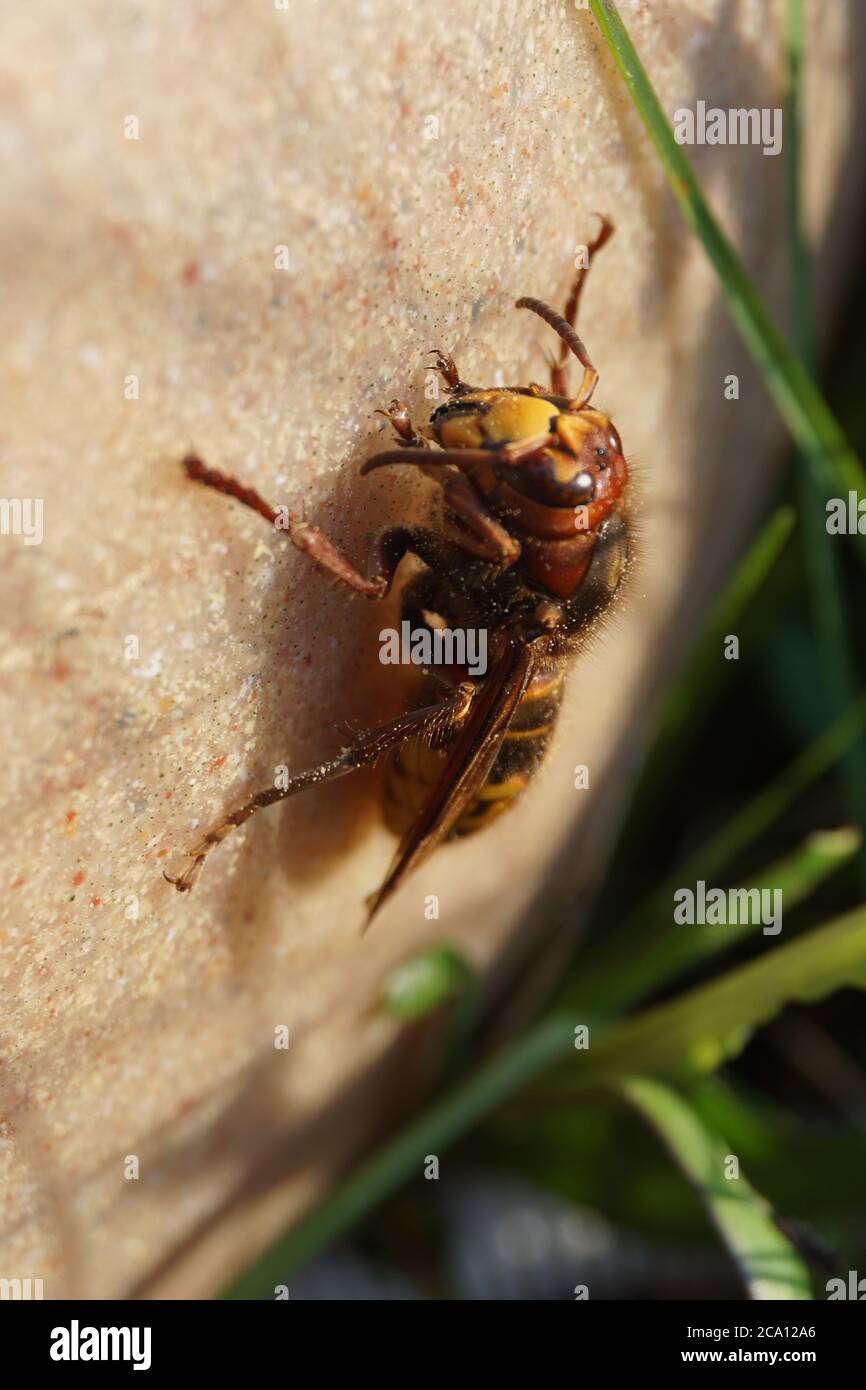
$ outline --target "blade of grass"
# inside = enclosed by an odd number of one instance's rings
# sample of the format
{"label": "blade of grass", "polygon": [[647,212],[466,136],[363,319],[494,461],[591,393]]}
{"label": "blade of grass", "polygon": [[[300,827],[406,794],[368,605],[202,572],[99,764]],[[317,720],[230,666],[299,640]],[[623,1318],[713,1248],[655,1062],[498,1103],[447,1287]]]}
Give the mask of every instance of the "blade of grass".
{"label": "blade of grass", "polygon": [[[820,390],[805,367],[788,348],[734,250],[711,213],[692,168],[674,134],[612,0],[589,0],[590,7],[664,167],[670,186],[688,224],[698,236],[717,273],[734,323],[763,375],[768,390],[782,418],[800,449],[815,458],[823,495],[828,498],[836,488],[866,497],[866,474]],[[861,558],[866,558],[866,536],[852,535]]]}
{"label": "blade of grass", "polygon": [[781,948],[672,1004],[653,1009],[606,1035],[602,1026],[592,1032],[599,1039],[589,1051],[575,1050],[575,1015],[558,1010],[495,1055],[463,1083],[435,1103],[367,1161],[221,1295],[229,1300],[272,1297],[275,1285],[285,1283],[293,1271],[345,1233],[412,1175],[421,1172],[426,1154],[440,1153],[497,1107],[555,1065],[565,1096],[611,1086],[636,1072],[692,1076],[695,1069],[711,1070],[743,1047],[752,1029],[772,1016],[788,1001],[812,1001],[848,983],[866,989],[866,909],[861,909]]}
{"label": "blade of grass", "polygon": [[724,687],[723,677],[733,673],[736,664],[723,661],[720,656],[725,635],[740,631],[766,581],[778,562],[794,526],[795,514],[790,506],[782,506],[777,509],[763,526],[726,584],[688,661],[687,666],[673,687],[663,698],[656,722],[657,733],[643,770],[632,814],[639,818],[645,811],[645,800],[649,796],[657,800],[661,788],[673,776],[692,743],[697,732],[722,694]]}
{"label": "blade of grass", "polygon": [[[849,706],[856,689],[840,575],[840,558],[827,529],[822,493],[822,463],[812,448],[800,450],[798,477],[804,556],[813,621],[822,655],[821,670],[830,711],[837,713]],[[787,134],[787,217],[791,283],[791,297],[796,345],[802,362],[811,373],[817,369],[817,353],[809,256],[802,221],[800,191],[800,83],[804,34],[802,0],[786,0],[787,105],[785,126]],[[852,816],[866,830],[866,743],[861,737],[852,744],[843,762],[843,775]],[[866,890],[866,851],[859,858],[860,884]]]}
{"label": "blade of grass", "polygon": [[786,172],[787,225],[790,263],[792,316],[796,346],[805,365],[811,373],[815,370],[817,357],[812,303],[811,270],[802,217],[800,192],[801,148],[800,98],[804,33],[802,0],[787,0],[785,44],[786,60],[786,103],[784,127],[786,134],[787,157]]}
{"label": "blade of grass", "polygon": [[574,1048],[574,1023],[570,1016],[556,1015],[546,1019],[495,1056],[465,1081],[437,1102],[364,1163],[324,1201],[271,1248],[253,1268],[238,1278],[221,1296],[226,1299],[251,1299],[272,1297],[276,1284],[285,1283],[291,1273],[339,1237],[412,1175],[421,1173],[426,1154],[441,1152],[499,1104]]}
{"label": "blade of grass", "polygon": [[601,1008],[602,999],[616,996],[616,980],[623,962],[639,955],[650,940],[654,921],[669,917],[674,891],[699,879],[709,882],[718,877],[736,858],[778,820],[795,799],[835,764],[863,727],[866,716],[866,692],[847,711],[785,768],[781,774],[758,792],[744,807],[645,897],[620,925],[612,929],[580,959],[578,980],[566,997],[592,998],[594,1008]]}
{"label": "blade of grass", "polygon": [[[808,1173],[811,1217],[833,1209],[843,1212],[853,1204],[858,1210],[862,1203],[862,1176],[863,1133],[849,1127],[816,1125],[813,1118],[798,1115],[760,1092],[744,1089],[741,1079],[717,1073],[699,1077],[686,1093],[691,1106],[709,1127],[723,1132],[759,1180],[784,1205],[802,1203],[802,1173]],[[790,1162],[793,1152],[798,1156],[796,1166]]]}
{"label": "blade of grass", "polygon": [[[763,589],[783,553],[795,523],[795,511],[788,505],[779,507],[763,525],[725,585],[690,656],[686,668],[669,692],[662,696],[648,724],[657,730],[647,753],[618,838],[614,864],[592,909],[592,922],[617,920],[631,906],[625,885],[629,878],[629,851],[642,841],[647,819],[655,819],[657,805],[666,785],[671,781],[723,689],[734,663],[720,659],[725,634],[735,631],[743,632]],[[500,1012],[498,1024],[506,1035],[515,1031],[513,1020],[517,1014],[519,1029],[527,1019],[526,1004],[535,1000],[532,1015],[549,999],[574,951],[569,931],[554,932],[526,974],[508,1009]]]}
{"label": "blade of grass", "polygon": [[[605,1093],[583,1096],[579,1105],[559,1091],[549,1094],[543,1078],[523,1095],[506,1104],[473,1133],[468,1151],[460,1156],[475,1167],[515,1174],[570,1201],[603,1210],[611,1221],[630,1227],[660,1233],[667,1242],[697,1231],[689,1212],[679,1204],[668,1175],[657,1169],[651,1174],[645,1148]],[[740,1075],[701,1072],[681,1093],[708,1128],[724,1135],[758,1187],[774,1195],[782,1209],[803,1210],[803,1174],[809,1174],[809,1216],[831,1229],[841,1213],[843,1227],[850,1224],[850,1210],[862,1208],[863,1134],[839,1126],[815,1125],[814,1119],[803,1119],[744,1084]],[[624,1153],[629,1156],[628,1181],[622,1182]]]}
{"label": "blade of grass", "polygon": [[749,963],[730,971],[722,978],[699,987],[672,1001],[648,1010],[607,1033],[594,1046],[576,1053],[567,1065],[557,1066],[556,1079],[561,1083],[560,1096],[575,1096],[590,1086],[596,1088],[631,1074],[691,1077],[695,1072],[711,1071],[738,1055],[754,1032],[788,1004],[814,1002],[843,987],[851,986],[866,990],[866,907],[861,907],[782,946],[777,945]]}
{"label": "blade of grass", "polygon": [[[697,964],[722,953],[748,936],[754,928],[750,922],[729,923],[699,930],[674,923],[672,896],[668,901],[664,920],[648,924],[637,953],[619,954],[615,971],[606,970],[600,979],[582,970],[572,997],[605,1012],[619,1013],[638,1002],[641,997],[668,984]],[[850,861],[860,848],[862,838],[858,830],[847,828],[813,833],[790,855],[770,865],[737,886],[745,890],[779,890],[786,915],[806,899],[830,876]]]}
{"label": "blade of grass", "polygon": [[810,1278],[806,1266],[774,1222],[771,1205],[740,1175],[738,1162],[734,1171],[729,1145],[708,1128],[681,1096],[659,1082],[636,1076],[621,1083],[618,1090],[657,1133],[698,1194],[735,1261],[750,1296],[756,1300],[801,1300],[811,1298]]}

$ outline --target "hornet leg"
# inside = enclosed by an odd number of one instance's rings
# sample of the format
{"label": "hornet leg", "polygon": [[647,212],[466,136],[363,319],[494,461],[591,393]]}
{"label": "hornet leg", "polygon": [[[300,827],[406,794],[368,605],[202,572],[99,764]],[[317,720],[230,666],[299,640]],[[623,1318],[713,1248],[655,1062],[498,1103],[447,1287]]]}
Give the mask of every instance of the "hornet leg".
{"label": "hornet leg", "polygon": [[[564,317],[571,327],[575,329],[580,299],[589,270],[588,266],[578,268],[564,312]],[[564,396],[568,394],[565,382],[566,369],[569,350],[564,342],[560,348],[558,358],[551,365],[551,394]],[[607,241],[613,233],[614,227],[608,218],[601,216],[601,226],[596,237],[587,247],[590,264],[594,255]]]}
{"label": "hornet leg", "polygon": [[192,889],[210,852],[236,828],[240,826],[257,811],[318,784],[336,779],[377,761],[386,750],[412,735],[434,736],[451,723],[463,723],[478,688],[470,681],[464,681],[449,690],[441,702],[400,716],[370,731],[358,735],[336,757],[289,779],[284,788],[268,787],[222,821],[189,853],[192,863],[184,873],[176,877],[163,874],[181,893]]}
{"label": "hornet leg", "polygon": [[[291,542],[310,557],[319,568],[357,593],[375,600],[388,595],[397,568],[404,555],[411,551],[433,567],[443,562],[442,548],[433,534],[423,528],[389,527],[376,534],[371,541],[368,565],[369,574],[362,573],[325,534],[301,520],[290,518],[287,534]],[[189,455],[182,461],[190,478],[238,500],[255,511],[279,530],[280,516],[254,489],[244,486],[231,476],[205,465],[197,456]]]}

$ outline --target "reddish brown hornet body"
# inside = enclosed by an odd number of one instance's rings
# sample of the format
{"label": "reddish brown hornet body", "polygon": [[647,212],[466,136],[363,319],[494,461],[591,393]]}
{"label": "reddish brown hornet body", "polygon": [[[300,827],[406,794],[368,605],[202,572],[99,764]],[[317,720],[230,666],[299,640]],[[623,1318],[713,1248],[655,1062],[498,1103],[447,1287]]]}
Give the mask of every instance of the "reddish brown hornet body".
{"label": "reddish brown hornet body", "polygon": [[[420,707],[356,738],[335,758],[262,793],[228,817],[193,850],[191,868],[172,881],[181,892],[191,888],[210,850],[258,809],[318,783],[342,776],[387,754],[386,819],[402,838],[385,881],[370,901],[370,917],[414,868],[443,840],[476,830],[514,803],[541,757],[557,715],[566,661],[610,603],[628,566],[629,536],[625,503],[628,472],[618,433],[608,417],[589,405],[598,376],[574,327],[586,270],[577,272],[564,318],[535,298],[516,302],[537,314],[560,336],[560,352],[551,369],[551,386],[476,388],[463,383],[451,358],[435,354],[449,399],[434,411],[424,434],[415,430],[406,407],[396,399],[385,413],[397,435],[398,447],[376,455],[362,465],[362,474],[390,465],[415,465],[440,485],[444,514],[440,527],[389,527],[374,538],[365,575],[320,532],[293,520],[288,537],[322,569],[359,594],[376,599],[387,595],[402,556],[412,552],[425,567],[402,591],[402,616],[414,633],[483,629],[490,638],[491,660],[485,675],[475,679],[454,665],[431,670],[419,689]],[[273,523],[278,515],[253,491],[191,457],[184,461],[189,476],[239,499]],[[583,377],[577,396],[568,396],[565,378],[569,352],[581,362]],[[587,249],[592,256],[613,232],[604,218],[600,232]]]}

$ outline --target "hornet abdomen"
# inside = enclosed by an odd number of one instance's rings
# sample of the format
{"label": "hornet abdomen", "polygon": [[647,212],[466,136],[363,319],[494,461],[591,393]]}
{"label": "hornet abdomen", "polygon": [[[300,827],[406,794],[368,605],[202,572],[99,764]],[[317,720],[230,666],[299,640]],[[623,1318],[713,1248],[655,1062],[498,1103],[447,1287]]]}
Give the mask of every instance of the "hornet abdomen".
{"label": "hornet abdomen", "polygon": [[[561,702],[564,671],[562,661],[550,660],[535,672],[518,706],[487,779],[465,810],[448,838],[462,837],[484,828],[513,805],[524,790],[544,753],[553,730]],[[433,745],[421,737],[411,737],[390,752],[386,763],[384,801],[384,816],[389,829],[400,835],[414,822],[440,775],[450,747],[460,729],[453,727],[446,738]]]}

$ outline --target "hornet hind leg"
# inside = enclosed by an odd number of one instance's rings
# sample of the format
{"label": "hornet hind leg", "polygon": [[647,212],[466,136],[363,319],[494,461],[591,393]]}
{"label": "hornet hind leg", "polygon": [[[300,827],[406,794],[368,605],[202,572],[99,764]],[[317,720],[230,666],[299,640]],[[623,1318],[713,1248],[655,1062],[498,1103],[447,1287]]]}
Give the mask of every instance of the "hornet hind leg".
{"label": "hornet hind leg", "polygon": [[413,735],[432,737],[451,724],[460,725],[465,718],[478,688],[471,681],[464,681],[449,690],[440,702],[398,717],[372,730],[356,736],[338,756],[290,778],[284,787],[272,786],[261,792],[211,830],[189,854],[193,862],[183,874],[174,877],[165,872],[163,876],[181,892],[190,892],[199,876],[207,857],[232,831],[246,822],[255,812],[318,784],[336,779],[377,761],[388,749]]}

